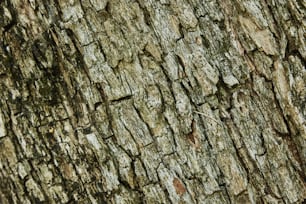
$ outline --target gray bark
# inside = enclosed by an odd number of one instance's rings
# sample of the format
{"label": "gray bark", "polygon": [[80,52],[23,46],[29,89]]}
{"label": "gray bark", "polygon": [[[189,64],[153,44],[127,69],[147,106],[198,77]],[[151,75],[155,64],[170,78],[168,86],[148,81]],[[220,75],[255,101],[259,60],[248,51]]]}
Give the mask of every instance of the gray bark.
{"label": "gray bark", "polygon": [[305,19],[306,5],[304,0],[163,0],[157,1],[99,0],[48,0],[5,0],[0,2],[0,80],[0,203],[199,203],[302,203],[306,196],[305,180],[306,144],[305,118],[306,114],[305,63],[306,55],[305,36]]}

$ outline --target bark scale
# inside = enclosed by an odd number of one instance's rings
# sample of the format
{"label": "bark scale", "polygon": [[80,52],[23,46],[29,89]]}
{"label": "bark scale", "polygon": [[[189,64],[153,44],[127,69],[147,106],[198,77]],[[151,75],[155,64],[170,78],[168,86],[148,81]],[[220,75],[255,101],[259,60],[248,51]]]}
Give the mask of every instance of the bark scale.
{"label": "bark scale", "polygon": [[72,0],[68,1],[56,0],[47,1],[39,0],[0,1],[0,42],[0,93],[0,203],[209,203],[302,203],[306,196],[305,182],[306,138],[305,118],[306,114],[305,63],[306,56],[305,35],[305,3],[301,0],[187,0],[134,1],[130,0]]}

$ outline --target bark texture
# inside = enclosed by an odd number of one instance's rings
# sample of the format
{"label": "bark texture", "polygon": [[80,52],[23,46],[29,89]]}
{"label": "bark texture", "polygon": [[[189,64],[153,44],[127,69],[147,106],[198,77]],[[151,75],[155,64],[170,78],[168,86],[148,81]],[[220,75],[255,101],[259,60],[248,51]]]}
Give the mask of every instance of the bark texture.
{"label": "bark texture", "polygon": [[203,203],[302,203],[306,196],[305,180],[306,144],[306,97],[305,80],[306,39],[305,0],[295,0],[126,0],[2,0],[0,4],[0,94],[0,203]]}

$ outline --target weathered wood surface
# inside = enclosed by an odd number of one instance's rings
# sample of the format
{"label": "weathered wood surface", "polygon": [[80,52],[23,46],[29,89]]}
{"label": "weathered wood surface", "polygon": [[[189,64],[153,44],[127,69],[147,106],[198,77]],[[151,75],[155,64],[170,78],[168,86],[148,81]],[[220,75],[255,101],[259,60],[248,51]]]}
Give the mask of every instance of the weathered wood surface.
{"label": "weathered wood surface", "polygon": [[302,203],[306,196],[305,184],[306,140],[305,118],[306,114],[305,64],[306,54],[306,41],[305,0],[162,0],[158,1],[98,0],[50,0],[5,0],[0,2],[0,93],[0,203],[185,203]]}

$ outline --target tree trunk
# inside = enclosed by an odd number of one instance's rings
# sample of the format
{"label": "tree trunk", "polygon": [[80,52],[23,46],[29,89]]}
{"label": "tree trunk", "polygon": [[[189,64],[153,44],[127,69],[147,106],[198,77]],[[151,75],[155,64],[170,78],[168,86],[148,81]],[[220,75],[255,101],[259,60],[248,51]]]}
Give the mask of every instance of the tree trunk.
{"label": "tree trunk", "polygon": [[0,162],[0,203],[189,203],[302,203],[306,196],[305,174],[306,162],[306,118],[305,21],[306,5],[304,0],[162,0],[158,1],[98,0],[47,0],[5,0],[0,3],[1,46],[0,51]]}

